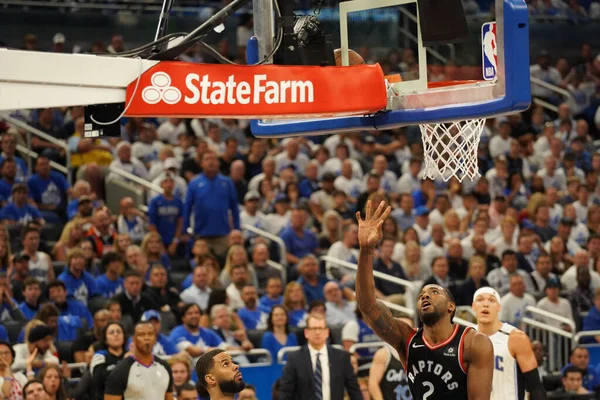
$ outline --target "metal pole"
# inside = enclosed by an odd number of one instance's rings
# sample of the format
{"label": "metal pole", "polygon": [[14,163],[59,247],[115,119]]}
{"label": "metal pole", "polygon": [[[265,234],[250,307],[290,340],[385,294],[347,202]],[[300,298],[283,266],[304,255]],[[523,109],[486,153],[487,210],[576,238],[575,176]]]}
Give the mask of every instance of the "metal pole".
{"label": "metal pole", "polygon": [[[26,134],[27,148],[30,149],[31,149],[31,132],[28,130],[26,130]],[[32,167],[32,161],[31,156],[28,156],[28,174],[31,175],[33,170]]]}
{"label": "metal pole", "polygon": [[[262,60],[273,51],[275,32],[274,19],[273,1],[279,1],[277,0],[253,0],[254,30],[254,35],[258,41],[258,60]],[[266,63],[270,64],[274,60],[268,60]],[[281,0],[284,1],[291,1],[289,0]]]}
{"label": "metal pole", "polygon": [[[165,36],[167,32],[169,15],[174,2],[174,0],[163,0],[163,3],[154,40],[157,40]],[[153,50],[153,52],[159,52],[165,49],[167,44],[166,43],[162,45],[156,46]]]}

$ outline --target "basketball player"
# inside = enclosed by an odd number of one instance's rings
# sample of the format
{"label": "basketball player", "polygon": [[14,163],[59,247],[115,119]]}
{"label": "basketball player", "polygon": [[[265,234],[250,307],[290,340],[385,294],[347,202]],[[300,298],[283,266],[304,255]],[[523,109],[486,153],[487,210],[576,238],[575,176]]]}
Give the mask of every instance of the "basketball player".
{"label": "basketball player", "polygon": [[492,342],[494,350],[494,360],[493,383],[491,399],[496,400],[513,399],[524,400],[526,389],[530,394],[530,400],[545,400],[547,396],[540,379],[538,372],[538,364],[529,339],[525,333],[509,324],[501,322],[498,318],[501,306],[499,293],[491,287],[482,287],[475,292],[473,299],[472,307],[476,314],[478,332],[486,334]]}
{"label": "basketball player", "polygon": [[356,284],[356,295],[358,304],[366,320],[377,335],[397,350],[408,377],[410,390],[415,400],[489,400],[492,386],[493,366],[493,346],[486,336],[471,329],[452,324],[452,320],[457,306],[451,293],[439,285],[425,285],[418,295],[417,312],[424,326],[417,331],[401,320],[394,318],[389,308],[375,297],[375,286],[373,274],[373,263],[374,251],[378,243],[382,238],[382,224],[392,209],[382,201],[373,214],[370,202],[367,202],[364,221],[357,212],[359,227],[359,237],[360,251]]}
{"label": "basketball player", "polygon": [[[246,385],[242,378],[242,375],[239,371],[239,366],[233,362],[232,357],[227,353],[220,349],[214,349],[200,356],[196,365],[196,371],[198,378],[198,382],[208,393],[211,400],[233,400],[236,394],[242,391]],[[203,393],[199,395],[206,397]]]}
{"label": "basketball player", "polygon": [[398,357],[398,353],[390,345],[385,345],[376,352],[373,358],[368,379],[368,386],[370,395],[372,400],[413,400],[408,384],[408,379],[401,363]]}

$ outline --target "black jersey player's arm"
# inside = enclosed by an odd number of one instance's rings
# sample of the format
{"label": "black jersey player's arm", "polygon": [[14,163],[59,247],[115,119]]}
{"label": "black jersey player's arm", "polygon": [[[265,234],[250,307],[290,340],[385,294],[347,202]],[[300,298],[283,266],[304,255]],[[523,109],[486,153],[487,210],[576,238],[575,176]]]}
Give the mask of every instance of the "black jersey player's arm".
{"label": "black jersey player's arm", "polygon": [[386,364],[387,352],[386,348],[380,348],[374,355],[369,373],[368,382],[368,387],[370,395],[372,400],[383,400],[383,396],[380,387],[381,380],[383,379],[386,369]]}
{"label": "black jersey player's arm", "polygon": [[525,379],[526,389],[530,394],[530,400],[547,400],[547,395],[539,377],[538,369],[538,365],[529,337],[523,332],[519,330],[513,330],[510,334],[508,342],[509,353],[515,358],[519,367],[522,372]]}
{"label": "black jersey player's arm", "polygon": [[471,331],[465,339],[465,357],[468,364],[467,377],[467,391],[469,400],[489,400],[491,395],[494,357],[493,347],[489,338],[484,334]]}
{"label": "black jersey player's arm", "polygon": [[413,328],[401,320],[394,318],[389,308],[382,302],[376,299],[375,283],[373,273],[373,261],[375,248],[383,236],[382,229],[383,222],[392,209],[382,201],[373,213],[370,200],[366,206],[365,216],[363,220],[357,212],[359,228],[358,236],[360,248],[356,281],[356,298],[358,306],[368,324],[378,336],[398,350],[402,359],[404,356],[404,343],[414,332]]}

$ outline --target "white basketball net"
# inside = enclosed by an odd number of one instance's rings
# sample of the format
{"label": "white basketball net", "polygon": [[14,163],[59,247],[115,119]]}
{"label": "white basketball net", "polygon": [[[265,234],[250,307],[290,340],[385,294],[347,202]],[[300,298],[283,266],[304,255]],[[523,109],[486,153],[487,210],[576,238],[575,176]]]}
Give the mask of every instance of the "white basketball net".
{"label": "white basketball net", "polygon": [[447,182],[453,175],[461,182],[466,176],[473,180],[480,176],[478,165],[478,146],[486,119],[470,119],[470,120],[420,125],[424,155],[424,178],[434,179],[441,177]]}

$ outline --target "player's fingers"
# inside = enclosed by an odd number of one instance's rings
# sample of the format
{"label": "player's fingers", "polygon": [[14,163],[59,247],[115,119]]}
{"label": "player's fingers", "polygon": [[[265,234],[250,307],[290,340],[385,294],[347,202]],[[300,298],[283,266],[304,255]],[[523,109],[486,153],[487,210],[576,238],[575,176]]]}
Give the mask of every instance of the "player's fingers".
{"label": "player's fingers", "polygon": [[382,231],[384,220],[380,220],[378,223],[377,228],[378,232],[382,233]]}
{"label": "player's fingers", "polygon": [[365,220],[370,220],[371,218],[371,200],[368,200],[366,204],[365,215]]}
{"label": "player's fingers", "polygon": [[356,214],[356,218],[359,223],[364,221],[362,219],[361,217],[360,212],[360,211],[357,211]]}
{"label": "player's fingers", "polygon": [[378,206],[373,216],[373,219],[379,219],[380,216],[384,206],[385,206],[385,202],[383,201],[381,201]]}
{"label": "player's fingers", "polygon": [[383,215],[381,217],[382,220],[385,220],[387,218],[391,211],[391,206],[388,206],[383,213]]}

